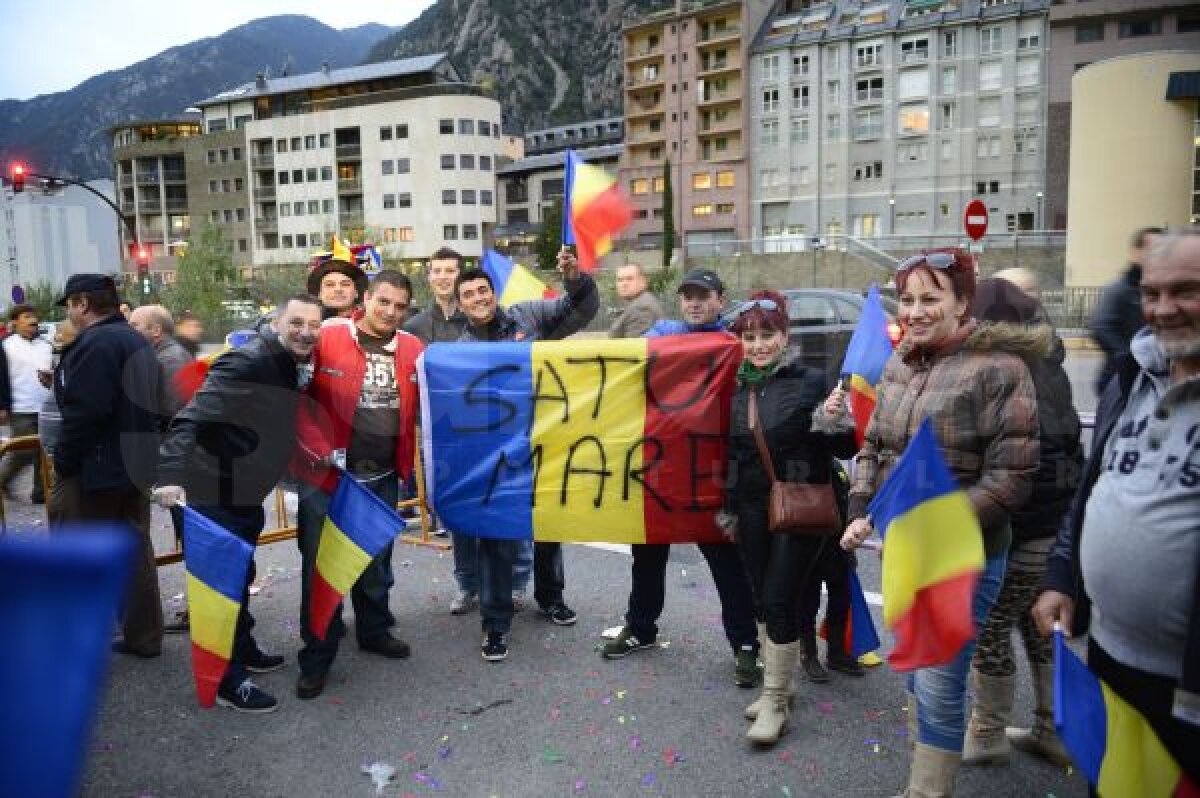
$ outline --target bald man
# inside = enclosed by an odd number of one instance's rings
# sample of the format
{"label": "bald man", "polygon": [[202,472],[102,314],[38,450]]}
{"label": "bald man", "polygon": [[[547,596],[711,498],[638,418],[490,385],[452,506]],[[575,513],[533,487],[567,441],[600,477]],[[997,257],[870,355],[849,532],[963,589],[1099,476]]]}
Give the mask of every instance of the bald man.
{"label": "bald man", "polygon": [[609,333],[609,338],[634,338],[641,337],[664,315],[661,303],[648,289],[648,283],[643,269],[638,263],[630,262],[619,267],[616,272],[616,293],[627,305],[611,326]]}
{"label": "bald man", "polygon": [[192,354],[173,338],[174,324],[170,313],[163,305],[144,305],[133,310],[129,317],[129,324],[151,344],[161,366],[164,383],[161,412],[164,427],[186,403],[177,386],[176,376],[179,371],[194,360]]}

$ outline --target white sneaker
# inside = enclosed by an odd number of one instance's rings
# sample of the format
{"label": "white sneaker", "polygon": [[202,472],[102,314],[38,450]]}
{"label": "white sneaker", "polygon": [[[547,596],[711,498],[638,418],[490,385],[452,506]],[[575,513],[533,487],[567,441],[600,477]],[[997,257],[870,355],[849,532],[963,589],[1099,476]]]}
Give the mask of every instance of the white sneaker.
{"label": "white sneaker", "polygon": [[458,590],[455,595],[450,604],[450,613],[454,615],[464,615],[471,611],[476,605],[476,595],[472,593],[462,590]]}

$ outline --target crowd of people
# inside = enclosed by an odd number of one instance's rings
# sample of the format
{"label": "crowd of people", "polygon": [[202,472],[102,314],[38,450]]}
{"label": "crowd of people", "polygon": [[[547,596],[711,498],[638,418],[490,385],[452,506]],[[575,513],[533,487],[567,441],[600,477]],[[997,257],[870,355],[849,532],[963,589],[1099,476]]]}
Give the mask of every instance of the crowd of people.
{"label": "crowd of people", "polygon": [[[1200,677],[1200,232],[1144,230],[1134,236],[1135,267],[1102,302],[1097,338],[1109,354],[1087,463],[1060,340],[1025,273],[979,279],[973,257],[959,250],[924,251],[898,264],[894,279],[902,337],[876,389],[876,406],[860,448],[843,386],[792,358],[787,298],[767,289],[731,306],[718,274],[694,268],[678,284],[679,319],[669,319],[636,263],[618,268],[615,287],[626,306],[610,327],[611,338],[725,334],[739,338],[743,354],[730,414],[725,500],[716,520],[728,542],[699,545],[717,590],[735,685],[762,690],[745,712],[752,742],[772,746],[787,729],[798,671],[813,682],[864,672],[844,644],[854,552],[876,532],[866,508],[925,419],[932,421],[944,458],[980,521],[986,563],[973,588],[972,613],[978,633],[950,662],[909,673],[906,683],[912,750],[907,796],[949,796],[961,765],[1005,763],[1014,747],[1062,765],[1069,758],[1054,730],[1052,660],[1047,636],[1056,623],[1072,635],[1089,631],[1089,666],[1146,717],[1185,771],[1198,781]],[[61,301],[69,317],[56,348],[38,338],[32,308],[14,308],[0,400],[15,431],[40,432],[54,469],[51,520],[66,529],[79,520],[120,521],[135,531],[142,544],[115,648],[142,658],[161,654],[164,624],[149,528],[149,496],[165,506],[187,505],[254,545],[265,523],[263,502],[283,479],[298,487],[303,619],[307,617],[321,527],[340,470],[392,505],[411,480],[418,414],[415,361],[428,343],[561,340],[589,325],[600,307],[597,286],[566,249],[559,256],[563,295],[501,307],[489,274],[447,248],[433,254],[426,273],[433,300],[417,313],[409,277],[387,270],[370,279],[353,263],[329,259],[311,273],[307,293],[287,297],[261,335],[215,359],[194,395],[177,378],[197,352],[164,307],[140,306],[125,321],[113,280],[99,275],[72,275]],[[483,659],[496,663],[508,657],[510,624],[532,580],[537,611],[552,624],[573,625],[561,544],[468,536],[451,529],[456,587],[450,613],[481,613]],[[633,544],[626,623],[599,653],[618,660],[656,646],[665,597],[669,545]],[[372,561],[350,593],[358,648],[388,658],[409,657],[387,598],[393,582],[390,546]],[[220,704],[248,712],[271,712],[278,704],[250,676],[284,667],[284,657],[259,648],[249,601],[250,570]],[[771,532],[767,504],[775,480],[830,487],[843,524],[800,536]],[[346,630],[338,612],[324,640],[302,621],[297,698],[320,696]],[[1015,626],[1032,667],[1036,707],[1032,729],[1013,728]],[[828,588],[826,661],[819,659],[816,633],[822,583]],[[0,468],[4,488],[25,462],[11,457]]]}

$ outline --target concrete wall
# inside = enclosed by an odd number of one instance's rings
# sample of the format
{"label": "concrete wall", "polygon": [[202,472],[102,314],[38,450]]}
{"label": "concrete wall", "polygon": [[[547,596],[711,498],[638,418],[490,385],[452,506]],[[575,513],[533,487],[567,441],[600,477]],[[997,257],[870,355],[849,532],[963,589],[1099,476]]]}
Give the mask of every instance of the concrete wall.
{"label": "concrete wall", "polygon": [[1066,285],[1071,286],[1099,285],[1111,280],[1124,268],[1128,236],[1134,229],[1147,225],[1182,226],[1189,222],[1192,191],[1192,164],[1196,150],[1193,135],[1197,100],[1169,101],[1164,99],[1170,73],[1200,70],[1200,52],[1160,52],[1115,58],[1080,69],[1073,79],[1071,166],[1068,211],[1070,222],[1066,251]]}

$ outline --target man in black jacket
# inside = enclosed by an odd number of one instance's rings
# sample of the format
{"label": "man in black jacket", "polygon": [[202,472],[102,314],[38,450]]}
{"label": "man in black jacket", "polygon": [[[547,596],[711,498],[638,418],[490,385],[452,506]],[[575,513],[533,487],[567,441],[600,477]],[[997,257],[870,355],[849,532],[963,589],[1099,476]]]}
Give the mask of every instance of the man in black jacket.
{"label": "man in black jacket", "polygon": [[54,389],[62,419],[61,436],[54,450],[55,485],[51,520],[56,526],[76,522],[114,522],[127,524],[139,539],[138,554],[124,607],[123,640],[113,645],[116,650],[146,658],[160,655],[163,623],[154,553],[149,531],[149,505],[143,491],[154,483],[160,399],[160,369],[152,349],[119,313],[117,289],[112,278],[98,274],[71,275],[58,305],[66,305],[68,317],[80,334],[66,351],[55,376]]}
{"label": "man in black jacket", "polygon": [[1114,364],[1117,357],[1128,352],[1132,339],[1144,324],[1140,307],[1140,284],[1143,264],[1158,236],[1164,232],[1160,227],[1145,227],[1136,231],[1131,238],[1130,265],[1122,276],[1105,288],[1093,313],[1089,326],[1094,339],[1105,353],[1106,359],[1096,382],[1097,396],[1101,394],[1114,371]]}
{"label": "man in black jacket", "polygon": [[[295,421],[299,400],[297,363],[309,359],[321,324],[321,306],[312,296],[296,295],[281,305],[274,323],[241,348],[231,350],[214,361],[204,383],[188,405],[175,416],[160,447],[159,486],[154,492],[157,501],[169,507],[186,499],[192,508],[252,544],[256,544],[265,522],[263,502],[285,472],[295,441]],[[229,668],[218,690],[217,703],[244,712],[268,712],[276,709],[277,701],[247,678],[246,671],[261,673],[277,670],[285,664],[283,656],[263,654],[251,634],[254,621],[248,610],[249,586],[256,574],[252,561],[243,595]]]}

